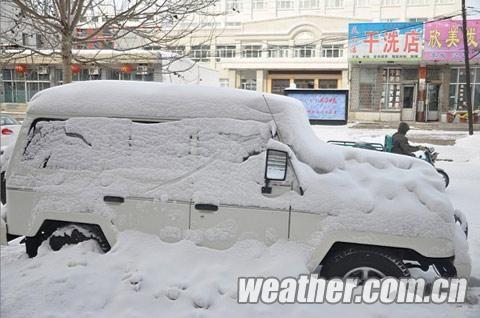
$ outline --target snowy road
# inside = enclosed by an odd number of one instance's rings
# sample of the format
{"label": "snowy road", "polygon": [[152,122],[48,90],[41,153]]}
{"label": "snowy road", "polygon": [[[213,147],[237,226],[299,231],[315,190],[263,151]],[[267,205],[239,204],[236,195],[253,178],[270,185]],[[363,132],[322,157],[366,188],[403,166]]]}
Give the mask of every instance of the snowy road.
{"label": "snowy road", "polygon": [[[219,251],[195,246],[192,242],[184,240],[173,244],[164,243],[152,236],[131,232],[121,233],[118,242],[110,252],[104,255],[97,253],[94,246],[88,242],[66,248],[59,252],[51,252],[43,245],[37,258],[28,259],[24,252],[24,247],[16,242],[7,247],[1,247],[1,317],[237,317],[402,317],[414,315],[418,317],[480,317],[480,304],[450,305],[384,305],[379,303],[372,305],[264,305],[238,305],[235,300],[236,290],[236,277],[241,276],[295,276],[306,272],[307,252],[294,242],[279,242],[269,247],[254,241],[244,241],[225,251]],[[478,201],[480,173],[480,135],[469,137],[459,133],[455,146],[435,146],[442,158],[450,158],[453,162],[439,162],[439,166],[443,168],[450,174],[451,184],[447,192],[456,207],[462,210],[468,218],[470,227],[470,254],[473,258],[472,283],[476,286],[471,291],[472,296],[480,294],[480,205]],[[356,140],[383,142],[384,133],[393,133],[387,130],[364,130],[341,127],[325,127],[315,126],[316,133],[323,140],[335,139]],[[432,134],[432,132],[412,131],[411,134]],[[434,132],[440,139],[443,132]],[[479,298],[471,297],[474,302]]]}

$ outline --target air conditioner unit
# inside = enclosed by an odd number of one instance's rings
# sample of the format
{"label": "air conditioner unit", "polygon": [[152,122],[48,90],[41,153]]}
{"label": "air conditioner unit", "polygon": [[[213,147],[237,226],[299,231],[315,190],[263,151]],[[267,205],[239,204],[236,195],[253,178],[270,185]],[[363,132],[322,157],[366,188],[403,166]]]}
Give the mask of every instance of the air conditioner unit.
{"label": "air conditioner unit", "polygon": [[100,71],[98,67],[89,67],[88,72],[89,75],[99,75],[100,73]]}
{"label": "air conditioner unit", "polygon": [[149,74],[149,71],[148,66],[142,65],[141,66],[137,66],[137,74],[140,75],[145,75]]}
{"label": "air conditioner unit", "polygon": [[49,70],[48,66],[39,66],[37,70],[38,74],[44,75],[49,73]]}

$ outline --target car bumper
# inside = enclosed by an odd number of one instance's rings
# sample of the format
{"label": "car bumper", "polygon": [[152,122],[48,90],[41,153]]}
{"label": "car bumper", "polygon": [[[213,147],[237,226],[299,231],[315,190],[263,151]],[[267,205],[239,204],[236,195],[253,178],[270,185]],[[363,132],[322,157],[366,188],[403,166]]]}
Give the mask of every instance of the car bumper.
{"label": "car bumper", "polygon": [[469,279],[471,271],[471,260],[468,251],[468,244],[467,240],[468,234],[468,225],[467,221],[465,217],[461,211],[455,210],[455,219],[456,223],[455,230],[455,239],[454,243],[455,249],[455,256],[453,264],[455,268],[457,273],[457,277],[465,278]]}

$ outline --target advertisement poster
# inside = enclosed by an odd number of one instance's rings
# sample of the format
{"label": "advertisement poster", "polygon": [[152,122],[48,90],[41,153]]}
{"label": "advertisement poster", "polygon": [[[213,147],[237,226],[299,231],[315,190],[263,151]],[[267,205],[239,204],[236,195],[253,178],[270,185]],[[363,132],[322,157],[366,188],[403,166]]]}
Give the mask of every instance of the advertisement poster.
{"label": "advertisement poster", "polygon": [[290,90],[285,90],[286,95],[300,100],[304,105],[310,120],[314,123],[323,123],[346,124],[347,118],[347,110],[348,90],[323,90],[319,89],[315,90],[307,90],[294,89]]}
{"label": "advertisement poster", "polygon": [[[423,53],[423,60],[438,62],[460,62],[464,61],[464,45],[462,31],[462,20],[445,20],[425,24],[425,45]],[[471,61],[480,61],[480,19],[475,20],[467,20],[467,42],[469,50],[469,56]]]}
{"label": "advertisement poster", "polygon": [[348,59],[351,61],[409,61],[421,59],[423,32],[423,23],[397,22],[391,23],[355,23],[349,24]]}

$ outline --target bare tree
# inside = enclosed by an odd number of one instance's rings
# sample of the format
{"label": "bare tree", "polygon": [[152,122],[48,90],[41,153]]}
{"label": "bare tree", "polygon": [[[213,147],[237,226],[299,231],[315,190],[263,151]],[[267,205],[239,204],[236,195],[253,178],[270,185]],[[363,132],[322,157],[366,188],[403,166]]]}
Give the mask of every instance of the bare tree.
{"label": "bare tree", "polygon": [[[2,4],[0,16],[1,20],[0,41],[3,49],[0,53],[0,58],[4,61],[10,58],[32,54],[60,58],[63,65],[63,83],[72,82],[72,61],[90,62],[97,61],[99,57],[91,55],[87,57],[76,54],[76,49],[89,48],[109,49],[115,52],[117,57],[119,53],[131,55],[140,48],[151,47],[166,49],[175,45],[178,41],[195,33],[202,33],[202,44],[211,39],[215,31],[213,23],[216,17],[222,14],[214,7],[219,0],[0,0]],[[34,38],[36,43],[29,43],[28,38]]]}

